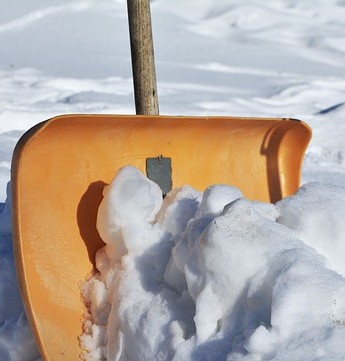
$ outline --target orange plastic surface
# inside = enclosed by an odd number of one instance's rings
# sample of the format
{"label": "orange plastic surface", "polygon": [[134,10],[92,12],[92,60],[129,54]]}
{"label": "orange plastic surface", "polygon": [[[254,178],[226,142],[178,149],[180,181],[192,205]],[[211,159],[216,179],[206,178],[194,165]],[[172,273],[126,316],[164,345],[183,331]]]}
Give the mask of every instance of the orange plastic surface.
{"label": "orange plastic surface", "polygon": [[82,332],[82,317],[85,309],[80,296],[80,285],[93,270],[94,254],[103,244],[96,229],[97,210],[102,198],[103,187],[111,181],[119,168],[126,165],[133,165],[145,172],[145,160],[149,157],[170,157],[172,161],[172,175],[173,187],[189,184],[202,191],[209,185],[222,183],[237,186],[247,198],[265,201],[276,201],[295,192],[299,184],[302,158],[312,133],[304,123],[294,120],[212,117],[126,116],[92,115],[68,115],[51,119],[38,125],[25,134],[18,144],[14,154],[12,169],[14,245],[19,280],[22,294],[29,320],[44,360],[54,361],[69,360],[78,360],[81,352],[78,339]]}

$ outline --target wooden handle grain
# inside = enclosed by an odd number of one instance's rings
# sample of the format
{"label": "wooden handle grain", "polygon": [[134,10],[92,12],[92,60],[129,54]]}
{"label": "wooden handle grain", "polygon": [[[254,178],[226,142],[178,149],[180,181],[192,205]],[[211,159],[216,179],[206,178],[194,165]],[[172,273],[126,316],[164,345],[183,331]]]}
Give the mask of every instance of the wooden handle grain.
{"label": "wooden handle grain", "polygon": [[155,69],[154,54],[150,8],[150,4],[149,0],[127,0],[128,15],[130,38],[133,76],[136,114],[141,115],[158,115],[159,111],[157,89]]}

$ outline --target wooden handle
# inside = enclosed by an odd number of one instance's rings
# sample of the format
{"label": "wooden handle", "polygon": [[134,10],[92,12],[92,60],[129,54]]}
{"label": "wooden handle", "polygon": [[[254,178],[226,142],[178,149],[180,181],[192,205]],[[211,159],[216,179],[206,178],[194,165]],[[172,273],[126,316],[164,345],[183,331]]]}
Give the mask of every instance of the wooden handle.
{"label": "wooden handle", "polygon": [[156,80],[153,43],[150,8],[149,0],[127,0],[128,15],[130,38],[133,76],[135,100],[136,114],[141,115],[158,115],[159,111]]}

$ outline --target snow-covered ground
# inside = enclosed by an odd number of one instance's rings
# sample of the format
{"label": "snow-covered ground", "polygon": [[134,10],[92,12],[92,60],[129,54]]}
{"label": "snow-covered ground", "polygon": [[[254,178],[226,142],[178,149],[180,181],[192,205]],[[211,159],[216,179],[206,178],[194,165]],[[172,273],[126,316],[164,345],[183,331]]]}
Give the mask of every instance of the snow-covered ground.
{"label": "snow-covered ground", "polygon": [[[345,2],[341,0],[271,0],[267,1],[203,0],[151,0],[160,109],[163,114],[227,115],[292,117],[304,120],[312,127],[314,135],[307,152],[303,170],[303,183],[314,181],[341,186],[345,184],[345,147],[343,140],[345,133]],[[0,4],[0,180],[0,360],[35,360],[38,356],[27,326],[15,281],[15,273],[12,257],[9,203],[5,203],[12,151],[21,134],[38,122],[55,115],[67,113],[134,113],[126,4],[124,0],[2,0]]]}

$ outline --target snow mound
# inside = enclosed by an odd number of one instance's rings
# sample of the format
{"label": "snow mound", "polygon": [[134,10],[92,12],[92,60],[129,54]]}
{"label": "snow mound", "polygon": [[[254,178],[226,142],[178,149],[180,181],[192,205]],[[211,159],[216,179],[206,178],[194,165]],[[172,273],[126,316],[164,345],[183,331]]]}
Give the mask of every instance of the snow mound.
{"label": "snow mound", "polygon": [[112,184],[106,188],[98,216],[99,230],[107,244],[97,254],[97,274],[84,284],[84,298],[90,311],[81,340],[85,350],[84,360],[228,360],[317,360],[342,359],[345,351],[342,340],[345,336],[345,282],[341,265],[344,254],[342,243],[345,189],[334,186],[327,187],[314,184],[304,185],[297,194],[274,205],[246,200],[238,189],[223,185],[210,186],[203,194],[187,186],[172,191],[163,201],[158,187],[133,167],[125,167],[119,171]]}
{"label": "snow mound", "polygon": [[10,183],[7,186],[7,199],[2,210],[0,208],[0,283],[1,287],[0,298],[0,360],[7,361],[34,360],[38,360],[39,354],[25,315],[23,306],[18,287],[15,267],[14,263],[12,247],[11,224],[11,196]]}

